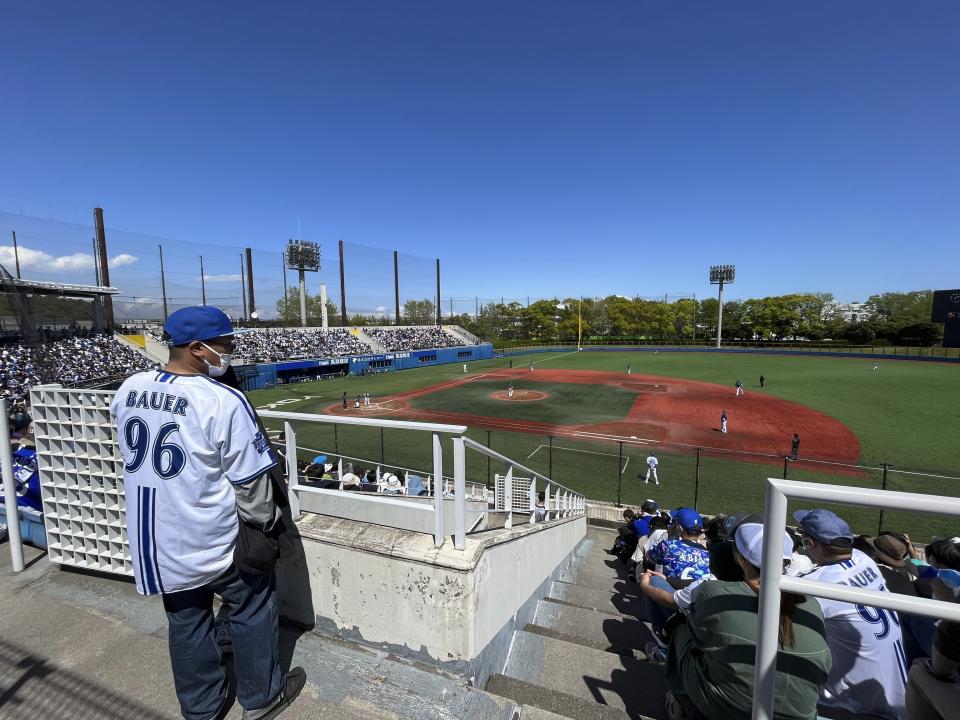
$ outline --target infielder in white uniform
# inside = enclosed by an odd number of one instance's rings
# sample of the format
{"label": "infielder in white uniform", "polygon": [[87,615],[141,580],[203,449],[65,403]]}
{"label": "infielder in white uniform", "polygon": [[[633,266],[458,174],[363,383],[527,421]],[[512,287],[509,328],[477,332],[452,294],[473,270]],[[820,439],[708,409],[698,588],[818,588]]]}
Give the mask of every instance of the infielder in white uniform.
{"label": "infielder in white uniform", "polygon": [[[819,598],[826,623],[827,640],[833,656],[833,665],[827,681],[821,691],[821,704],[855,713],[893,720],[906,720],[905,687],[908,670],[901,634],[899,617],[895,611]],[[878,567],[868,556],[852,547],[853,535],[847,523],[827,509],[794,512],[807,548],[818,566],[802,577],[817,581],[848,585],[874,591],[886,591],[884,579]]]}
{"label": "infielder in white uniform", "polygon": [[507,393],[508,398],[512,398],[514,394],[514,387],[512,383],[508,386]]}
{"label": "infielder in white uniform", "polygon": [[656,484],[659,485],[659,481],[657,475],[658,460],[653,452],[650,452],[646,462],[648,467],[645,480],[645,484],[649,483],[651,476]]}
{"label": "infielder in white uniform", "polygon": [[242,393],[216,381],[229,367],[233,345],[231,321],[217,307],[186,307],[170,315],[164,327],[171,358],[163,371],[142,372],[129,377],[119,389],[111,406],[124,465],[127,531],[137,589],[142,595],[161,595],[168,620],[170,656],[175,686],[184,719],[218,718],[227,708],[228,686],[214,632],[213,600],[215,592],[224,600],[233,644],[237,692],[245,720],[267,720],[280,714],[300,692],[306,680],[302,668],[293,669],[284,679],[280,669],[276,585],[271,560],[253,570],[245,558],[234,558],[240,522],[275,538],[283,525],[274,497],[271,471],[277,463],[253,409]]}

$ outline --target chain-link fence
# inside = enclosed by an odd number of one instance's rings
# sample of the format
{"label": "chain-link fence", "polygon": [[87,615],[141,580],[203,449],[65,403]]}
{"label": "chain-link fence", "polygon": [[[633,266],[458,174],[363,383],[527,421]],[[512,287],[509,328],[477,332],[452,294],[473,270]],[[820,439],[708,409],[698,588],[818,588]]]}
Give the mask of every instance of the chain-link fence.
{"label": "chain-link fence", "polygon": [[[960,476],[904,469],[890,464],[865,466],[775,455],[693,447],[649,441],[629,441],[561,435],[542,435],[471,428],[468,437],[590,498],[635,507],[651,497],[665,507],[692,506],[704,513],[763,512],[765,477],[777,477],[811,482],[952,496],[960,494]],[[416,432],[304,423],[297,426],[301,461],[309,461],[316,453],[349,460],[359,468],[412,471],[428,476],[432,471],[432,452],[429,439]],[[905,531],[922,541],[933,535],[954,537],[960,530],[952,520],[887,508],[880,510],[826,505],[846,519],[855,532],[872,534],[882,529]],[[507,464],[469,452],[467,456],[467,480],[493,488],[495,475],[507,472]],[[450,451],[444,454],[444,474],[452,478],[452,457]],[[648,459],[652,453],[657,457],[656,483],[652,472],[648,475]],[[273,423],[275,433],[281,427]]]}

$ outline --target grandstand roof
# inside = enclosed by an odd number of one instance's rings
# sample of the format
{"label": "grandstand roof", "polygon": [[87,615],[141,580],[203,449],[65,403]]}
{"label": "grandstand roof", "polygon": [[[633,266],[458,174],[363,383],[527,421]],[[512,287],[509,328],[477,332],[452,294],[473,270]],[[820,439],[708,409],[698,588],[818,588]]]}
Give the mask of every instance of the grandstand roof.
{"label": "grandstand roof", "polygon": [[59,283],[9,278],[7,282],[13,285],[16,289],[30,292],[41,295],[69,295],[75,297],[93,297],[105,295],[114,295],[120,292],[118,288],[107,286],[94,286],[66,283]]}

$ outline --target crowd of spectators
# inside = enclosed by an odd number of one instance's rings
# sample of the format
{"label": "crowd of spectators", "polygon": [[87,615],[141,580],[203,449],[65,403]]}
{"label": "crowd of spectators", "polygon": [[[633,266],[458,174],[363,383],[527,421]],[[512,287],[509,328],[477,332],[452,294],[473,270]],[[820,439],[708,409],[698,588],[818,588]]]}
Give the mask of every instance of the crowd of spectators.
{"label": "crowd of spectators", "polygon": [[108,334],[86,334],[66,339],[29,345],[21,344],[5,344],[0,349],[0,394],[14,402],[25,402],[28,398],[30,389],[36,385],[56,382],[68,386],[82,385],[93,381],[124,377],[133,373],[155,367],[154,363],[138,353],[118,343]]}
{"label": "crowd of spectators", "polygon": [[367,327],[363,330],[389,352],[462,346],[466,344],[463,341],[444,332],[442,328],[435,326],[424,326],[420,327]]}
{"label": "crowd of spectators", "polygon": [[[671,720],[725,720],[750,717],[754,694],[754,669],[764,527],[762,515],[719,515],[706,520],[690,507],[664,512],[650,499],[636,512],[628,508],[613,547],[607,550],[628,567],[628,586],[639,587],[654,639],[644,649],[649,662],[663,666],[667,688],[666,711]],[[887,720],[948,720],[959,716],[960,624],[872,607],[784,592],[781,596],[774,715],[779,720],[825,717],[864,717]],[[866,589],[960,602],[960,538],[935,539],[921,551],[903,534],[885,531],[876,536],[855,536],[842,518],[823,508],[794,513],[797,529],[788,528],[782,539],[782,573],[789,575]]]}
{"label": "crowd of spectators", "polygon": [[326,330],[314,328],[310,329],[293,329],[289,328],[271,329],[264,328],[238,334],[235,338],[235,356],[254,362],[275,362],[299,358],[335,357],[371,353],[371,347],[346,329],[334,328]]}

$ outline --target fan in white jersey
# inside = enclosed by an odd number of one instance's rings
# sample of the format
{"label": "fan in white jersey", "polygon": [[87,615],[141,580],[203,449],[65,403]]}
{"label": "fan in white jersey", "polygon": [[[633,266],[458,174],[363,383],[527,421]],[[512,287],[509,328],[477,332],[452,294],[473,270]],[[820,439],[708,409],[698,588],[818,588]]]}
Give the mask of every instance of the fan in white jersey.
{"label": "fan in white jersey", "polygon": [[276,584],[269,556],[263,565],[235,555],[240,520],[263,537],[278,532],[282,517],[274,499],[270,469],[277,463],[254,411],[243,394],[211,378],[223,376],[230,366],[233,329],[227,316],[215,307],[186,307],[170,315],[164,327],[171,355],[164,370],[135,374],[122,383],[111,406],[124,465],[127,528],[137,590],[146,595],[161,595],[168,620],[170,653],[175,686],[183,717],[220,717],[225,711],[228,686],[221,655],[213,635],[213,594],[223,598],[232,634],[238,699],[247,715],[266,720],[280,715],[306,683],[303,669],[294,669],[284,678],[277,661],[279,640],[276,613]]}
{"label": "fan in white jersey", "polygon": [[[902,642],[899,617],[895,611],[819,598],[827,628],[827,638],[833,657],[833,666],[821,694],[821,705],[891,720],[906,720],[905,687],[908,668]],[[847,523],[829,510],[816,509],[811,511],[797,511],[794,515],[817,567],[802,576],[807,579],[852,586],[874,591],[887,591],[882,574],[872,559],[852,547],[853,535]]]}

